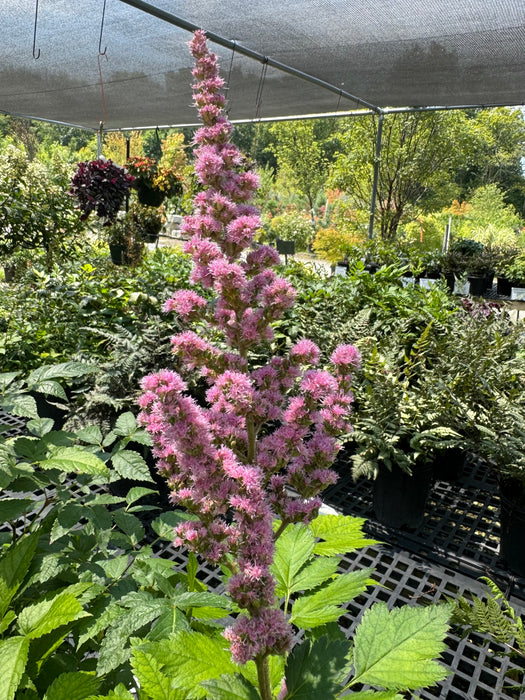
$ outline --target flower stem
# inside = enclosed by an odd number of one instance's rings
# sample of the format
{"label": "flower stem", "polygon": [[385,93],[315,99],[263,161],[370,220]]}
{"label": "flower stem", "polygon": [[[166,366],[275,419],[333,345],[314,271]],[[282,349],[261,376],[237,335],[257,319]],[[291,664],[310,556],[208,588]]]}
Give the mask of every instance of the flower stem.
{"label": "flower stem", "polygon": [[255,662],[257,670],[259,691],[262,700],[272,700],[272,695],[269,671],[268,656],[256,657]]}

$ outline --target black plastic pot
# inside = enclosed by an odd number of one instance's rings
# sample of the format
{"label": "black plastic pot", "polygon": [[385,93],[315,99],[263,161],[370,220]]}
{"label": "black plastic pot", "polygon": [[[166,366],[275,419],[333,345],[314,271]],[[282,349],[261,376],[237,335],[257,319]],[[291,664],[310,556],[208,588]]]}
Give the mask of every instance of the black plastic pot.
{"label": "black plastic pot", "polygon": [[497,284],[496,289],[498,294],[502,296],[506,296],[510,297],[511,293],[512,285],[511,281],[503,276],[497,276]]}
{"label": "black plastic pot", "polygon": [[499,481],[501,503],[500,508],[500,546],[499,555],[510,571],[525,578],[525,485],[523,481],[515,478],[506,478]]}
{"label": "black plastic pot", "polygon": [[469,285],[469,294],[472,296],[482,296],[485,291],[486,291],[488,284],[487,278],[484,276],[468,276]]}
{"label": "black plastic pot", "polygon": [[414,471],[413,475],[409,475],[395,464],[390,472],[387,468],[382,468],[374,482],[373,491],[373,506],[376,518],[379,522],[388,527],[399,529],[399,528],[416,529],[422,524],[424,518],[426,502],[431,488],[433,471],[431,462],[417,467]]}
{"label": "black plastic pot", "polygon": [[109,245],[111,260],[116,265],[126,265],[129,263],[128,258],[126,251],[126,246],[119,244],[114,244],[110,243]]}
{"label": "black plastic pot", "polygon": [[448,482],[457,482],[461,477],[463,473],[467,456],[465,452],[460,448],[452,448],[437,452],[432,463],[433,471],[433,475],[435,479]]}

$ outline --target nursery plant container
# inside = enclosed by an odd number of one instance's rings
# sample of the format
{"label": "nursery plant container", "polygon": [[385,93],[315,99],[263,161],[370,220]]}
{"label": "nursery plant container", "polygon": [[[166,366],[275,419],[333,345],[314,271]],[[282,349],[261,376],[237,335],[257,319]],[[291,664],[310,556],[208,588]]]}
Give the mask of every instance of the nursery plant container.
{"label": "nursery plant container", "polygon": [[424,518],[426,502],[432,485],[433,469],[431,463],[426,463],[417,467],[412,475],[404,471],[398,465],[393,465],[391,470],[385,467],[381,468],[373,484],[373,507],[377,520],[385,526],[398,529],[403,527],[413,530],[417,529],[422,523]]}
{"label": "nursery plant container", "polygon": [[159,207],[164,202],[165,194],[160,190],[149,186],[139,180],[134,186],[137,192],[137,196],[140,203],[147,206]]}
{"label": "nursery plant container", "polygon": [[502,296],[506,296],[510,297],[511,293],[512,285],[511,281],[503,276],[498,276],[497,281],[496,290],[498,294]]}
{"label": "nursery plant container", "polygon": [[116,265],[128,265],[128,257],[126,251],[126,246],[119,244],[109,244],[110,254],[112,262]]}
{"label": "nursery plant container", "polygon": [[469,294],[472,296],[482,296],[487,289],[488,283],[487,277],[483,276],[468,276],[469,286]]}
{"label": "nursery plant container", "polygon": [[463,473],[466,460],[466,453],[460,448],[451,448],[436,452],[432,463],[433,471],[433,475],[436,480],[451,482],[457,482]]}
{"label": "nursery plant container", "polygon": [[514,285],[511,289],[511,295],[510,293],[511,300],[521,301],[525,301],[525,287],[514,287]]}
{"label": "nursery plant container", "polygon": [[499,555],[509,569],[514,573],[525,578],[525,483],[519,479],[513,478],[500,478],[499,482],[500,500],[500,546]]}

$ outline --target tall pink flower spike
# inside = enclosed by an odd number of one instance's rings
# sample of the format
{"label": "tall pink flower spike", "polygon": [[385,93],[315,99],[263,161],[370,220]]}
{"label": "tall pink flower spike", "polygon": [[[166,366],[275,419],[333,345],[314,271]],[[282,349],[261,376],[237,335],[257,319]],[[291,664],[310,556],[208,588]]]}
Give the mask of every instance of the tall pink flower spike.
{"label": "tall pink flower spike", "polygon": [[[251,368],[251,353],[273,339],[272,325],[294,302],[295,293],[290,284],[272,269],[280,261],[277,252],[267,245],[251,249],[261,223],[257,209],[249,203],[258,185],[257,174],[246,170],[246,159],[229,139],[233,128],[224,113],[223,81],[218,75],[217,56],[208,50],[204,31],[197,31],[190,45],[195,62],[194,99],[204,126],[195,135],[195,171],[202,188],[194,200],[194,213],[184,219],[183,231],[192,236],[185,249],[193,257],[192,281],[216,292],[213,305],[194,290],[179,290],[165,305],[165,311],[173,311],[188,321],[201,320],[222,337],[225,351],[190,330],[173,337],[173,351],[187,370],[197,369],[208,383],[205,408],[188,395],[186,384],[178,373],[166,369],[144,378],[140,420],[153,438],[158,471],[169,481],[173,503],[198,517],[177,526],[174,543],[232,571],[227,588],[232,599],[244,611],[225,632],[237,664],[289,651],[293,632],[275,598],[275,582],[270,570],[275,539],[289,523],[309,522],[319,513],[321,491],[338,478],[331,467],[339,448],[338,437],[351,429],[349,419],[352,397],[350,390],[352,371],[360,364],[359,352],[352,346],[339,346],[331,356],[332,371],[317,369],[320,351],[309,339],[300,340],[286,356],[274,356],[263,367]],[[276,534],[272,528],[275,519],[282,521]]]}

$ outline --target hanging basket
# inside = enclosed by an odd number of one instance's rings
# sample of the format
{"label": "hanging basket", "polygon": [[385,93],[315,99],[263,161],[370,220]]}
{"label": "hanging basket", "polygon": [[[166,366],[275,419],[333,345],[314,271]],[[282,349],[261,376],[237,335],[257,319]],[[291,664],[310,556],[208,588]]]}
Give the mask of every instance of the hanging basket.
{"label": "hanging basket", "polygon": [[164,202],[165,194],[160,190],[149,186],[141,181],[139,180],[135,182],[135,188],[137,192],[137,196],[140,203],[147,206],[158,207]]}

